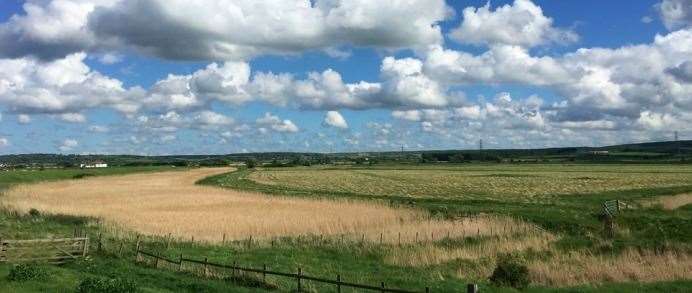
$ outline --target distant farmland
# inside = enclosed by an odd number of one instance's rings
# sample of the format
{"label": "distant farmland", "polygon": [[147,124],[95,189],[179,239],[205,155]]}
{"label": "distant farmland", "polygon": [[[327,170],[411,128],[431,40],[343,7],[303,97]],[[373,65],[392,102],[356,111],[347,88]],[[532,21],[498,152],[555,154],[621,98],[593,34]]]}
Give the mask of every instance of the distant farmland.
{"label": "distant farmland", "polygon": [[[478,214],[488,214],[518,217],[548,229],[553,239],[545,242],[546,238],[514,238],[511,242],[485,238],[478,246],[462,243],[428,246],[417,249],[393,252],[387,255],[387,261],[395,264],[417,267],[457,265],[460,277],[471,275],[481,278],[488,275],[498,252],[523,253],[528,260],[533,282],[551,286],[562,286],[611,282],[650,282],[692,278],[692,235],[686,231],[692,231],[692,208],[688,195],[692,189],[692,167],[683,165],[562,165],[558,164],[480,165],[471,164],[427,166],[403,165],[360,167],[265,168],[212,178],[207,183],[277,194],[379,199],[405,206],[415,206],[448,218]],[[603,238],[603,225],[598,218],[605,200],[619,200],[630,207],[615,219],[618,229],[613,239]],[[527,251],[540,252],[554,257],[533,259]],[[675,210],[660,209],[674,203]],[[471,260],[474,266],[456,262]],[[659,253],[662,246],[665,253]]]}
{"label": "distant farmland", "polygon": [[[692,166],[676,165],[443,164],[436,165],[323,166],[284,168],[231,169],[225,168],[182,169],[177,172],[144,173],[49,182],[27,185],[13,185],[0,200],[8,210],[22,212],[19,216],[5,215],[6,222],[18,225],[9,233],[21,233],[30,225],[32,233],[43,235],[47,222],[63,230],[72,229],[62,215],[92,217],[84,222],[85,229],[96,229],[114,241],[134,241],[133,231],[151,236],[148,246],[171,259],[183,254],[222,263],[232,260],[256,267],[266,263],[278,271],[295,271],[297,266],[311,275],[332,277],[338,274],[354,282],[374,284],[384,281],[391,287],[408,288],[430,287],[433,292],[457,291],[469,282],[481,283],[484,292],[505,291],[487,282],[500,260],[510,257],[526,265],[531,286],[528,290],[542,292],[549,288],[595,292],[607,291],[618,292],[644,288],[688,288],[692,277],[692,207],[689,201],[692,190]],[[622,210],[613,217],[612,234],[604,229],[603,202],[615,200],[621,202]],[[274,280],[272,285],[288,291],[295,286],[291,280]],[[26,220],[31,209],[37,209],[45,222]],[[310,290],[320,292],[334,288],[308,284]]]}
{"label": "distant farmland", "polygon": [[692,166],[632,165],[626,167],[609,165],[505,165],[501,167],[470,165],[400,167],[395,168],[380,167],[366,168],[271,168],[254,172],[246,178],[261,184],[297,189],[385,196],[398,196],[465,199],[529,200],[535,198],[549,198],[562,195],[590,194],[648,188],[659,188],[681,186],[692,184]]}

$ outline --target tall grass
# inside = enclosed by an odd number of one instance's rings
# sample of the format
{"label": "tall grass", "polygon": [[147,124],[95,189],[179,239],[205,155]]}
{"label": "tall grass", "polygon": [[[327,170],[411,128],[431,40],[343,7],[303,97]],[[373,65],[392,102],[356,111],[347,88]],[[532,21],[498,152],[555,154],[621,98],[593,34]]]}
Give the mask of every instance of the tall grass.
{"label": "tall grass", "polygon": [[604,256],[581,251],[577,252],[561,253],[546,261],[534,261],[529,266],[532,281],[538,284],[559,287],[587,284],[595,285],[610,282],[648,282],[661,281],[688,280],[692,278],[692,258],[689,254],[672,251],[661,253],[656,253],[652,251],[645,251],[627,250],[616,256]]}
{"label": "tall grass", "polygon": [[[386,259],[388,263],[404,266],[428,266],[441,264],[453,260],[458,260],[477,261],[483,259],[494,259],[499,254],[527,251],[527,250],[540,251],[546,250],[550,248],[551,243],[555,241],[556,237],[548,233],[534,233],[527,235],[516,235],[496,236],[490,237],[478,243],[454,246],[450,247],[438,246],[423,246],[412,249],[402,250],[397,250],[390,252]],[[483,273],[489,273],[492,268],[488,268]]]}
{"label": "tall grass", "polygon": [[24,212],[34,209],[46,213],[86,216],[102,219],[107,225],[120,227],[151,235],[170,235],[174,238],[211,242],[252,238],[257,239],[296,235],[345,235],[371,242],[406,243],[467,235],[487,235],[528,229],[527,225],[507,219],[488,217],[455,221],[433,220],[423,211],[390,207],[381,203],[345,200],[310,199],[273,196],[195,185],[197,180],[211,175],[229,171],[226,169],[198,169],[189,171],[141,174],[73,180],[16,186],[7,191],[2,203],[12,209]]}
{"label": "tall grass", "polygon": [[681,194],[669,196],[661,196],[654,199],[645,201],[643,206],[653,206],[660,205],[664,209],[669,210],[673,210],[682,207],[686,205],[692,204],[692,194],[688,193],[684,193],[686,194]]}

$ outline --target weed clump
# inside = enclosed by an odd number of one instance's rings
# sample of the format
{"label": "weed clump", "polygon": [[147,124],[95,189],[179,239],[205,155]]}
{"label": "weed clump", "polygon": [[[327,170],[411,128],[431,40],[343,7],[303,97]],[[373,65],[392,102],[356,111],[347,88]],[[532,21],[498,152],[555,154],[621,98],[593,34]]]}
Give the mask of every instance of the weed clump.
{"label": "weed clump", "polygon": [[512,287],[518,289],[525,289],[530,283],[528,267],[515,257],[505,256],[501,257],[495,269],[489,279],[494,285],[504,287]]}
{"label": "weed clump", "polygon": [[76,289],[77,293],[130,293],[137,292],[137,285],[134,281],[125,279],[117,278],[88,277],[88,278],[82,280],[78,285]]}
{"label": "weed clump", "polygon": [[29,210],[29,215],[34,218],[36,218],[40,216],[41,215],[40,211],[36,210],[38,209],[33,208]]}
{"label": "weed clump", "polygon": [[42,267],[36,264],[20,264],[11,268],[8,277],[10,281],[22,282],[26,281],[42,279],[48,276],[48,274],[44,267]]}

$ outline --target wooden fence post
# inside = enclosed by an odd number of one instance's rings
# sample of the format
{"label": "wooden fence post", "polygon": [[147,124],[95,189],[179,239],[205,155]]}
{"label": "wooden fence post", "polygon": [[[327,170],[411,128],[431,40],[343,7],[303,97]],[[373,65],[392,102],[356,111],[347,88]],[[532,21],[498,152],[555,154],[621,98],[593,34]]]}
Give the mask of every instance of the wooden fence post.
{"label": "wooden fence post", "polygon": [[181,272],[183,268],[183,254],[181,253],[180,255],[178,267],[178,271]]}
{"label": "wooden fence post", "polygon": [[232,280],[233,278],[235,282],[236,274],[236,261],[233,261],[232,266]]}
{"label": "wooden fence post", "polygon": [[337,284],[337,293],[341,293],[341,278],[339,274],[337,274],[337,280],[336,278]]}
{"label": "wooden fence post", "polygon": [[122,257],[123,242],[120,242],[118,253],[118,257]]}
{"label": "wooden fence post", "polygon": [[430,291],[429,287],[425,287],[425,293],[429,293]]}
{"label": "wooden fence post", "polygon": [[205,257],[204,262],[204,268],[203,266],[204,272],[204,276],[207,277],[209,276],[208,267],[208,257]]}
{"label": "wooden fence post", "polygon": [[102,250],[102,234],[100,231],[98,235],[97,252],[101,252]]}
{"label": "wooden fence post", "polygon": [[0,263],[4,262],[6,258],[5,251],[5,245],[2,239],[2,237],[0,237]]}
{"label": "wooden fence post", "polygon": [[138,239],[136,243],[136,262],[140,262],[141,257],[140,256],[140,243],[139,236],[137,236]]}
{"label": "wooden fence post", "polygon": [[222,245],[225,245],[226,239],[226,233],[224,233],[223,236],[222,241]]}
{"label": "wooden fence post", "polygon": [[266,283],[266,277],[267,265],[265,264],[263,264],[262,280],[263,282],[263,283],[267,284]]}
{"label": "wooden fence post", "polygon": [[476,284],[468,284],[467,287],[467,293],[477,293],[478,291],[478,285]]}
{"label": "wooden fence post", "polygon": [[172,233],[168,233],[168,235],[166,239],[166,249],[169,249],[172,235],[170,234]]}
{"label": "wooden fence post", "polygon": [[84,238],[83,249],[83,255],[81,256],[85,257],[87,256],[89,248],[89,238],[87,237],[88,238]]}
{"label": "wooden fence post", "polygon": [[301,292],[302,292],[302,286],[301,282],[302,278],[302,268],[298,268],[297,280],[298,290],[296,291]]}
{"label": "wooden fence post", "polygon": [[382,288],[381,292],[384,293],[386,288],[385,285],[385,283],[383,282],[381,282],[381,288]]}

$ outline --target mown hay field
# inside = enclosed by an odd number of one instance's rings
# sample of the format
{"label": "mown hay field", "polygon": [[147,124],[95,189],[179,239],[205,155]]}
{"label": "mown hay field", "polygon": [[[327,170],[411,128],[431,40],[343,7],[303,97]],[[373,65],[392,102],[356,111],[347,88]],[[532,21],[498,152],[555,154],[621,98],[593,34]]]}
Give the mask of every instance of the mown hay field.
{"label": "mown hay field", "polygon": [[460,166],[429,168],[406,167],[398,169],[380,168],[329,169],[313,168],[283,168],[261,169],[250,174],[249,179],[261,184],[299,189],[367,195],[449,198],[517,200],[548,197],[557,195],[588,194],[649,188],[684,186],[692,184],[692,166],[632,165],[525,165],[519,166],[503,165],[501,168],[472,166],[468,167]]}

